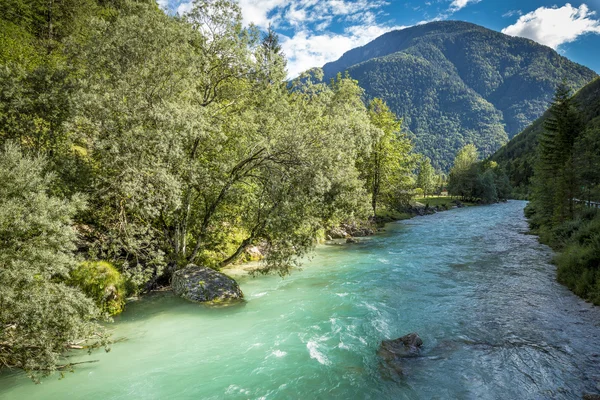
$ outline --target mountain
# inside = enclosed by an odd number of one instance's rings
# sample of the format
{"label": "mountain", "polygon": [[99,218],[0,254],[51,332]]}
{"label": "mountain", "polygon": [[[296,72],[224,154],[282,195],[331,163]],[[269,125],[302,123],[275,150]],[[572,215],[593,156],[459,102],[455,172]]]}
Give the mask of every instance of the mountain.
{"label": "mountain", "polygon": [[326,80],[346,71],[364,88],[367,99],[382,97],[397,115],[403,119],[405,128],[415,140],[417,150],[430,157],[437,167],[448,170],[457,151],[466,144],[474,143],[485,157],[490,155],[537,118],[541,116],[547,108],[558,83],[564,80],[574,89],[580,88],[597,76],[595,72],[569,60],[550,48],[527,39],[513,37],[469,23],[456,21],[443,21],[430,23],[387,33],[364,46],[348,51],[337,61],[324,65],[323,70]]}
{"label": "mountain", "polygon": [[[536,151],[538,144],[538,140],[544,129],[544,123],[549,116],[549,112],[546,112],[538,119],[506,144],[489,158],[504,167],[514,188],[521,194],[526,195],[528,191],[530,180],[533,175],[533,167],[535,163]],[[597,78],[574,94],[574,101],[581,112],[582,120],[586,128],[600,126],[600,78]]]}

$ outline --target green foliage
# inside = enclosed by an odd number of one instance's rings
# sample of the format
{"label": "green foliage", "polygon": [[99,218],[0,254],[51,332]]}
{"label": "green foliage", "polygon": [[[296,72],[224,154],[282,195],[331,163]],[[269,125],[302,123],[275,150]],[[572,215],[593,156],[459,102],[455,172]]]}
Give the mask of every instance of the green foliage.
{"label": "green foliage", "polygon": [[416,182],[416,186],[422,190],[422,193],[425,197],[433,193],[437,186],[439,181],[439,177],[435,173],[430,161],[428,158],[424,158],[421,162],[419,166],[419,170]]}
{"label": "green foliage", "polygon": [[540,137],[538,148],[538,158],[536,163],[533,187],[532,207],[540,224],[551,228],[565,221],[574,217],[575,207],[575,199],[579,198],[578,172],[575,168],[574,157],[575,143],[582,133],[583,126],[580,113],[576,108],[570,95],[570,91],[564,85],[560,85],[557,90],[553,104],[549,111],[549,116],[544,122],[544,131]]}
{"label": "green foliage", "polygon": [[476,183],[477,176],[476,169],[476,165],[479,157],[478,152],[475,146],[470,144],[462,148],[457,154],[455,158],[454,163],[449,175],[448,188],[449,194],[464,197],[471,197]]}
{"label": "green foliage", "polygon": [[357,79],[365,90],[367,99],[382,98],[395,114],[402,117],[404,126],[415,140],[415,149],[431,159],[435,167],[444,171],[449,171],[453,157],[460,148],[470,143],[475,145],[484,158],[490,155],[543,113],[551,99],[556,85],[564,79],[572,89],[579,89],[597,76],[594,72],[561,56],[552,49],[523,38],[512,37],[471,24],[457,21],[445,21],[420,25],[386,34],[364,46],[350,51],[337,61],[324,66],[326,78],[347,70],[352,78]]}
{"label": "green foliage", "polygon": [[412,185],[410,172],[414,167],[416,159],[411,153],[412,144],[405,136],[400,134],[401,123],[382,100],[375,98],[369,105],[369,116],[372,125],[369,152],[363,155],[359,161],[358,166],[364,176],[371,199],[371,204],[373,211],[373,216],[377,215],[377,204],[381,203],[388,208],[399,208],[407,204],[410,197],[409,191]]}
{"label": "green foliage", "polygon": [[[55,34],[52,52],[58,62],[45,62],[31,70],[18,65],[6,68],[0,100],[0,133],[2,140],[15,139],[28,151],[45,154],[50,162],[48,166],[60,179],[52,191],[67,196],[79,190],[88,193],[90,208],[76,217],[85,227],[83,239],[92,259],[107,260],[119,266],[126,280],[144,289],[161,281],[166,284],[172,271],[193,262],[219,268],[238,260],[249,246],[265,244],[264,271],[286,274],[313,245],[320,230],[343,221],[365,219],[368,215],[368,197],[377,181],[377,201],[393,204],[407,197],[405,189],[412,184],[410,142],[397,132],[400,126],[388,109],[369,112],[362,101],[363,92],[353,80],[342,76],[328,84],[299,79],[291,89],[285,81],[285,63],[278,40],[272,29],[261,38],[256,28],[244,29],[237,2],[198,0],[183,18],[167,16],[153,4],[129,1],[98,4],[86,12],[73,9],[86,23]],[[377,177],[356,168],[377,157]],[[72,14],[59,14],[67,22]]]}
{"label": "green foliage", "polygon": [[595,304],[600,305],[600,216],[596,216],[593,220],[578,219],[567,222],[570,236],[564,245],[562,252],[557,255],[554,260],[558,267],[557,272],[557,277],[559,281],[567,286],[574,291],[574,293],[587,300],[591,301]]}
{"label": "green foliage", "polygon": [[[490,159],[497,162],[506,170],[512,185],[518,194],[525,198],[531,193],[531,180],[533,176],[538,153],[537,151],[539,142],[545,130],[545,122],[552,116],[549,110],[542,116],[495,153]],[[581,112],[582,123],[590,130],[597,128],[600,115],[600,79],[597,78],[574,94],[572,101],[573,105]]]}
{"label": "green foliage", "polygon": [[502,169],[494,162],[478,162],[478,153],[474,145],[467,145],[458,153],[455,159],[454,165],[450,172],[448,183],[448,190],[450,195],[463,197],[461,198],[486,203],[491,203],[506,199],[510,196],[511,190],[510,184],[506,175]]}
{"label": "green foliage", "polygon": [[544,129],[535,135],[538,142],[535,172],[531,180],[532,190],[531,201],[526,211],[532,229],[539,234],[541,240],[561,252],[554,260],[558,267],[558,280],[566,285],[578,295],[600,305],[600,215],[597,210],[588,206],[588,202],[600,200],[600,177],[599,170],[600,130],[598,124],[600,113],[600,81],[596,81],[582,89],[576,96],[571,97],[568,88],[559,85],[552,106],[540,123]]}
{"label": "green foliage", "polygon": [[63,357],[68,345],[91,338],[90,347],[97,347],[104,344],[103,329],[93,321],[99,316],[98,310],[91,300],[77,289],[68,286],[64,283],[77,265],[74,255],[76,235],[71,225],[73,215],[84,206],[79,196],[68,200],[47,195],[53,176],[43,174],[44,159],[23,157],[15,145],[8,143],[0,154],[0,259],[0,366],[24,369],[34,378],[47,375],[58,369],[70,367]]}
{"label": "green foliage", "polygon": [[124,279],[118,270],[111,263],[104,261],[86,261],[81,263],[71,272],[68,284],[81,290],[86,296],[94,301],[101,312],[112,316],[122,312],[125,305],[126,289],[126,284]]}
{"label": "green foliage", "polygon": [[[365,221],[378,202],[392,211],[409,199],[416,159],[409,139],[400,132],[400,123],[381,100],[364,106],[364,92],[353,79],[341,75],[327,83],[321,82],[322,70],[286,83],[285,60],[273,29],[263,35],[254,27],[244,28],[239,4],[233,0],[195,0],[189,13],[181,17],[164,14],[154,2],[122,0],[69,0],[54,2],[10,0],[2,17],[0,60],[0,144],[15,143],[25,155],[42,155],[46,161],[21,156],[12,144],[1,161],[0,201],[5,207],[0,211],[1,319],[0,358],[4,365],[49,373],[60,367],[60,358],[68,345],[103,331],[94,322],[102,313],[115,314],[122,309],[125,289],[137,292],[168,284],[173,271],[193,262],[218,269],[242,259],[246,249],[259,244],[265,253],[260,272],[288,274],[311,249],[324,230],[342,222]],[[76,250],[89,261],[74,258],[75,225],[79,234]],[[84,209],[79,193],[84,193],[89,206]],[[89,346],[103,344],[101,337]]]}

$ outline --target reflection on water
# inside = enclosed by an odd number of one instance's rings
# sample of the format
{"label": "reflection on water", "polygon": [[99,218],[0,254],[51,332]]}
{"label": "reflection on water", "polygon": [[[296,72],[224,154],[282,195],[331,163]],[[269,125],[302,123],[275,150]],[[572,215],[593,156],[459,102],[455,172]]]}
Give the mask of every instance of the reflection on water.
{"label": "reflection on water", "polygon": [[[247,302],[226,308],[213,308],[187,303],[168,294],[158,294],[131,304],[114,326],[115,336],[128,338],[109,353],[92,355],[101,362],[84,365],[64,380],[49,379],[36,387],[20,374],[0,375],[0,399],[263,399],[312,398],[423,399],[543,399],[580,398],[584,392],[600,392],[600,311],[575,297],[555,282],[550,251],[524,232],[528,229],[521,213],[525,203],[515,201],[504,204],[451,211],[389,225],[385,234],[352,246],[328,246],[319,250],[318,255],[300,271],[285,279],[277,277],[239,277]],[[422,357],[405,360],[403,377],[385,378],[375,352],[382,339],[398,337],[416,330],[424,341]]]}

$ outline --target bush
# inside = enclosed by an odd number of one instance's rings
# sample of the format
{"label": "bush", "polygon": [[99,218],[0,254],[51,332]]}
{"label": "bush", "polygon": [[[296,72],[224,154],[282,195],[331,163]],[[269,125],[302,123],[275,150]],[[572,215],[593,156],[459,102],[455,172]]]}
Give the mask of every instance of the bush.
{"label": "bush", "polygon": [[120,313],[124,309],[126,293],[125,280],[117,269],[111,263],[104,261],[87,261],[80,264],[76,269],[71,272],[69,284],[82,290],[87,296],[93,300],[101,311],[112,316]]}
{"label": "bush", "polygon": [[563,252],[557,255],[554,260],[558,267],[558,271],[557,277],[559,281],[569,287],[574,293],[587,300],[591,301],[595,304],[600,305],[600,218],[596,218],[586,223],[580,219],[580,228],[573,233],[568,243]]}
{"label": "bush", "polygon": [[58,370],[70,369],[71,365],[65,355],[66,349],[76,343],[89,349],[106,345],[108,341],[103,327],[96,323],[99,311],[92,301],[79,290],[64,283],[77,266],[75,251],[76,233],[72,226],[72,218],[85,204],[79,195],[66,199],[49,195],[49,189],[53,183],[52,176],[44,173],[46,163],[44,159],[24,156],[16,145],[9,143],[0,152],[0,242],[2,247],[0,253],[0,367],[24,369],[35,381]]}
{"label": "bush", "polygon": [[558,249],[562,248],[569,243],[570,239],[580,230],[585,223],[581,218],[577,218],[572,220],[568,220],[557,226],[550,231],[550,243],[551,247]]}

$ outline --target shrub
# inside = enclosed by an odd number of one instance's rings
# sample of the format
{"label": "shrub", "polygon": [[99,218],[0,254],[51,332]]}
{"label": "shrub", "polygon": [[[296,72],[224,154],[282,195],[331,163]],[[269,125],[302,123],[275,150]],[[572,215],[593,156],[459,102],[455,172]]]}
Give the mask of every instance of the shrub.
{"label": "shrub", "polygon": [[122,312],[125,304],[126,291],[125,284],[125,280],[117,269],[111,263],[104,261],[85,261],[78,266],[75,270],[71,272],[69,284],[79,288],[90,298],[94,300],[100,310],[112,316]]}
{"label": "shrub", "polygon": [[564,251],[556,256],[554,260],[558,267],[557,277],[560,282],[566,285],[578,295],[587,300],[591,301],[595,304],[600,305],[600,219],[597,218],[583,225],[580,229],[574,233]]}

